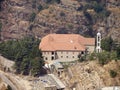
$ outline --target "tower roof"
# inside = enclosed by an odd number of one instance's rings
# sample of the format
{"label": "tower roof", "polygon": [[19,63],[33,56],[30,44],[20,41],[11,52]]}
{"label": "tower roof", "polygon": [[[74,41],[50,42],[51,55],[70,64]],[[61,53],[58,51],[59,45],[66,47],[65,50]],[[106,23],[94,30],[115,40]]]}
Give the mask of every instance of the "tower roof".
{"label": "tower roof", "polygon": [[97,36],[102,34],[99,32],[98,31]]}

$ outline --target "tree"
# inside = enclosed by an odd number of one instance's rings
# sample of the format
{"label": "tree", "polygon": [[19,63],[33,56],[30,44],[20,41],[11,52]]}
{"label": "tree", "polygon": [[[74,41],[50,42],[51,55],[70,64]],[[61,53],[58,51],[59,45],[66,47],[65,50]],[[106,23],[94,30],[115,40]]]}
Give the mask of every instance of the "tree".
{"label": "tree", "polygon": [[30,70],[30,63],[31,59],[27,58],[24,58],[22,62],[20,67],[22,72],[22,74],[27,75],[29,74]]}
{"label": "tree", "polygon": [[[0,43],[0,53],[5,57],[14,61],[15,61],[15,65],[16,73],[18,74],[23,73],[21,74],[27,75],[32,71],[33,71],[32,75],[37,74],[35,73],[40,73],[41,75],[41,69],[44,64],[43,57],[42,59],[42,54],[40,50],[38,48],[40,41],[33,36],[29,36],[28,38],[28,36],[24,38],[19,40],[12,40]],[[37,65],[39,66],[36,66]]]}
{"label": "tree", "polygon": [[104,9],[102,5],[101,4],[96,2],[95,0],[93,3],[93,8],[95,11],[95,12],[99,13],[100,12]]}
{"label": "tree", "polygon": [[64,17],[65,15],[65,13],[61,11],[60,14],[61,17]]}
{"label": "tree", "polygon": [[110,51],[110,59],[113,60],[117,60],[117,52],[116,51],[112,51],[111,53]]}
{"label": "tree", "polygon": [[63,28],[59,28],[58,31],[55,32],[58,34],[68,34],[68,30],[66,28],[62,27]]}
{"label": "tree", "polygon": [[56,3],[58,4],[62,1],[60,0],[45,0],[46,3]]}
{"label": "tree", "polygon": [[111,51],[113,47],[113,43],[114,43],[112,38],[111,37],[107,37],[109,38],[102,39],[101,43],[101,47],[102,49],[107,51]]}
{"label": "tree", "polygon": [[2,2],[5,0],[0,0],[0,11],[2,10],[2,6],[1,8]]}
{"label": "tree", "polygon": [[113,79],[114,78],[117,76],[117,72],[113,70],[110,70],[110,75]]}
{"label": "tree", "polygon": [[99,62],[99,64],[103,65],[108,63],[108,62],[110,59],[110,53],[105,51],[104,52],[98,53],[97,57]]}
{"label": "tree", "polygon": [[39,12],[43,9],[43,6],[41,4],[37,7]]}
{"label": "tree", "polygon": [[31,68],[32,75],[39,75],[43,73],[41,73],[42,67],[44,64],[44,62],[42,58],[36,57],[36,58],[32,60],[31,64],[32,66],[32,70]]}
{"label": "tree", "polygon": [[12,88],[8,85],[6,90],[12,90]]}
{"label": "tree", "polygon": [[36,16],[36,13],[33,12],[30,16],[30,17],[29,21],[32,22],[33,22]]}
{"label": "tree", "polygon": [[120,59],[120,46],[118,46],[116,51],[117,53],[117,58]]}
{"label": "tree", "polygon": [[1,39],[1,35],[2,27],[2,23],[0,21],[0,41]]}
{"label": "tree", "polygon": [[90,60],[96,60],[97,55],[96,54],[95,52],[94,52],[90,54],[89,57]]}
{"label": "tree", "polygon": [[61,1],[62,0],[54,0],[55,2],[59,4]]}

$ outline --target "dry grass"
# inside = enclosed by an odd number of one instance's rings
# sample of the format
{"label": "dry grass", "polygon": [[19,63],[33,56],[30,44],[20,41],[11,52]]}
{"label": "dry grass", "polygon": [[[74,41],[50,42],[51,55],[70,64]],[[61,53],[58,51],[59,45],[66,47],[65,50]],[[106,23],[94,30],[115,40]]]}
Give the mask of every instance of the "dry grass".
{"label": "dry grass", "polygon": [[[70,87],[76,83],[77,81],[77,88],[82,88],[83,90],[87,90],[88,87],[89,89],[90,90],[96,90],[99,86],[99,85],[103,87],[106,86],[120,85],[120,61],[116,62],[114,60],[109,63],[103,66],[101,66],[95,61],[91,61],[80,63],[77,64],[68,68],[69,70],[65,73],[67,74],[62,77],[64,81],[69,82],[68,87]],[[114,70],[118,73],[116,77],[115,78],[111,78],[109,72],[110,70]],[[95,88],[92,87],[94,86]],[[88,72],[89,70],[89,74]],[[86,85],[87,83],[87,87]],[[94,85],[95,83],[95,87]]]}

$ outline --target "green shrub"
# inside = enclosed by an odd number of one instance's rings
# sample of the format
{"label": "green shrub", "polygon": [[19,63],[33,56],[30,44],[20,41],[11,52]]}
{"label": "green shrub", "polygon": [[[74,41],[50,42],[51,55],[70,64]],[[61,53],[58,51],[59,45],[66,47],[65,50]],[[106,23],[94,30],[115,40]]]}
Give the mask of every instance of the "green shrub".
{"label": "green shrub", "polygon": [[2,28],[2,23],[0,21],[0,31]]}
{"label": "green shrub", "polygon": [[36,8],[36,0],[32,0],[32,8]]}
{"label": "green shrub", "polygon": [[29,30],[32,31],[33,27],[32,23],[29,27]]}
{"label": "green shrub", "polygon": [[96,60],[96,53],[91,53],[89,56],[89,60]]}
{"label": "green shrub", "polygon": [[113,43],[114,43],[112,38],[110,37],[106,38],[105,38],[101,40],[101,47],[102,49],[107,51],[110,52],[111,51],[113,47]]}
{"label": "green shrub", "polygon": [[[40,73],[40,71],[42,67],[44,64],[43,57],[42,59],[42,54],[40,50],[38,48],[40,41],[34,37],[33,36],[29,36],[19,40],[13,40],[0,43],[0,54],[5,57],[11,60],[15,61],[15,66],[14,66],[16,70],[16,73],[19,73],[17,74],[21,73],[25,75],[28,75],[31,71],[35,73],[30,73],[34,75],[36,73]],[[34,66],[37,65],[39,66]]]}
{"label": "green shrub", "polygon": [[85,61],[86,59],[86,55],[80,55],[79,53],[78,58],[79,58],[78,61],[81,62]]}
{"label": "green shrub", "polygon": [[85,10],[84,15],[89,21],[92,21],[92,19],[91,15],[87,12]]}
{"label": "green shrub", "polygon": [[93,5],[93,9],[96,10],[94,11],[98,13],[102,11],[103,10],[104,10],[103,6],[99,3],[95,2],[93,2],[92,7]]}
{"label": "green shrub", "polygon": [[42,7],[44,6],[40,5],[37,7],[39,12],[40,11],[44,8]]}
{"label": "green shrub", "polygon": [[0,41],[1,39],[1,35],[2,27],[2,23],[0,23]]}
{"label": "green shrub", "polygon": [[64,12],[60,12],[60,16],[62,17],[66,15],[65,14]]}
{"label": "green shrub", "polygon": [[59,4],[61,1],[62,0],[54,0],[55,2]]}
{"label": "green shrub", "polygon": [[68,30],[65,28],[59,28],[56,32],[56,34],[68,34]]}
{"label": "green shrub", "polygon": [[1,8],[2,2],[5,0],[0,0],[0,11],[2,11],[2,6]]}
{"label": "green shrub", "polygon": [[100,65],[101,64],[102,65],[107,64],[110,59],[110,53],[108,52],[104,52],[106,51],[99,53],[98,52],[97,57]]}
{"label": "green shrub", "polygon": [[82,62],[86,60],[85,56],[84,56],[80,58],[79,61]]}
{"label": "green shrub", "polygon": [[110,70],[110,75],[113,79],[114,78],[117,76],[117,72],[113,70]]}
{"label": "green shrub", "polygon": [[67,26],[69,29],[73,29],[73,24],[67,24]]}
{"label": "green shrub", "polygon": [[51,3],[49,4],[56,3],[58,4],[62,1],[60,0],[45,0],[46,3]]}
{"label": "green shrub", "polygon": [[117,58],[120,59],[120,44],[117,48],[116,53],[117,51]]}
{"label": "green shrub", "polygon": [[117,60],[117,55],[116,51],[112,51],[111,53],[110,51],[110,59],[113,60]]}
{"label": "green shrub", "polygon": [[8,85],[6,90],[12,90],[11,86]]}
{"label": "green shrub", "polygon": [[30,17],[29,21],[32,22],[33,22],[36,16],[36,13],[33,12],[30,16]]}

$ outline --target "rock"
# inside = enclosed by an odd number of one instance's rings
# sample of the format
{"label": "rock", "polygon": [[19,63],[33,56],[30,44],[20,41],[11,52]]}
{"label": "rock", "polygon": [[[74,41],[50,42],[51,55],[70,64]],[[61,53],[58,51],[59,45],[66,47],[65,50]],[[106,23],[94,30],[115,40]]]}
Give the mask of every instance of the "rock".
{"label": "rock", "polygon": [[[75,0],[61,0],[61,3],[59,4],[47,4],[43,1],[45,0],[36,0],[36,2],[35,2],[32,0],[5,0],[2,4],[2,9],[3,9],[0,13],[0,20],[2,23],[2,34],[3,40],[12,39],[17,39],[25,36],[29,34],[33,34],[38,37],[42,37],[50,33],[57,33],[60,28],[64,28],[67,32],[68,33],[74,33],[81,34],[86,36],[95,37],[97,31],[100,27],[104,28],[100,31],[102,32],[102,36],[105,37],[111,35],[114,40],[116,40],[120,41],[118,38],[120,38],[119,31],[120,33],[120,19],[119,21],[120,16],[119,9],[119,5],[116,3],[119,3],[119,0],[113,0],[109,1],[109,0],[106,2],[107,9],[111,11],[111,13],[109,17],[102,21],[98,20],[97,21],[96,23],[91,26],[90,27],[90,23],[84,15],[82,9],[79,11],[77,11],[77,8],[81,6],[81,8],[83,7],[85,3],[88,3],[84,0]],[[32,13],[35,13],[36,16],[32,23],[30,20]],[[39,5],[43,5],[43,9],[40,11],[37,9]],[[33,26],[32,27],[32,28],[29,27]]]}

